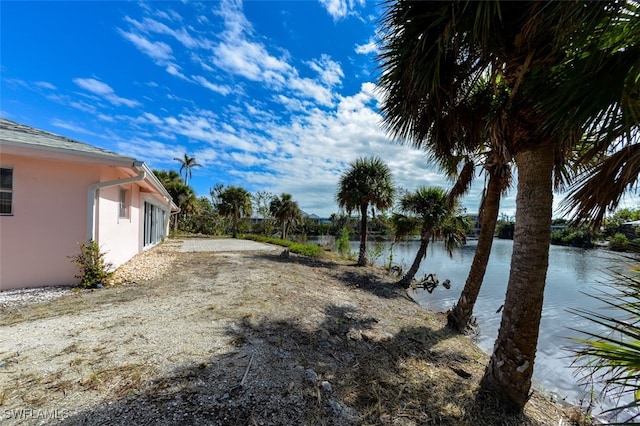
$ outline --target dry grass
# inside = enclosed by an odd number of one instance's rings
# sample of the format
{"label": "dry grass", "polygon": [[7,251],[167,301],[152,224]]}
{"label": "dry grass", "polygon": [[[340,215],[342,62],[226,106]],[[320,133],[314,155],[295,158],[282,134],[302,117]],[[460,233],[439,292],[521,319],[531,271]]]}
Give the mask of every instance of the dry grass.
{"label": "dry grass", "polygon": [[[264,425],[548,425],[569,424],[558,407],[534,393],[524,416],[514,417],[502,412],[492,398],[478,396],[478,384],[488,357],[466,338],[447,330],[443,317],[422,310],[379,269],[357,268],[337,261],[311,260],[292,255],[287,260],[273,254],[244,254],[178,253],[171,273],[142,284],[81,293],[8,313],[0,322],[0,326],[26,333],[42,332],[41,340],[51,339],[52,346],[2,354],[2,362],[15,380],[7,382],[0,375],[0,404],[4,407],[28,406],[61,407],[74,414],[66,423],[163,424]],[[311,369],[319,378],[310,381],[306,374]],[[59,332],[46,334],[43,323]]]}

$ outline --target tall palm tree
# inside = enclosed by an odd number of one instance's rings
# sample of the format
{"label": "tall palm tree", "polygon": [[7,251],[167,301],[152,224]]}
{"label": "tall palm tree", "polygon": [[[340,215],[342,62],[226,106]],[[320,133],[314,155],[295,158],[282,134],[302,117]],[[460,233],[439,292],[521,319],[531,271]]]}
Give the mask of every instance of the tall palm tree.
{"label": "tall palm tree", "polygon": [[357,158],[345,172],[341,175],[336,200],[340,208],[344,208],[349,214],[358,208],[361,217],[360,226],[360,244],[358,262],[358,266],[365,266],[368,262],[366,250],[367,244],[367,219],[370,204],[374,215],[376,209],[383,211],[392,206],[395,193],[395,188],[392,182],[391,173],[387,165],[379,157]]}
{"label": "tall palm tree", "polygon": [[[514,159],[518,172],[514,242],[511,270],[500,330],[491,359],[481,383],[482,389],[495,391],[507,408],[520,412],[528,400],[539,329],[548,258],[554,173],[565,167],[570,150],[583,135],[598,134],[603,142],[598,152],[608,145],[616,129],[634,122],[634,116],[624,104],[637,102],[637,78],[629,77],[636,68],[628,62],[639,57],[637,50],[638,35],[629,31],[631,18],[621,19],[621,10],[635,4],[614,1],[594,2],[414,2],[401,0],[388,4],[384,20],[385,39],[381,57],[383,70],[380,82],[386,96],[382,108],[387,126],[392,133],[420,144],[435,144],[451,138],[449,134],[465,135],[468,127],[446,113],[469,96],[476,80],[488,76],[495,87],[504,87],[496,101],[500,112],[485,124],[495,152],[505,159]],[[621,83],[609,88],[597,86],[607,80],[592,79],[582,86],[568,84],[572,80],[585,82],[584,76],[606,64],[619,72]],[[620,29],[629,32],[624,37],[609,35]],[[550,97],[547,89],[552,87],[558,92]]]}
{"label": "tall palm tree", "polygon": [[[486,182],[482,197],[478,214],[478,220],[480,227],[476,248],[469,272],[463,289],[456,303],[448,313],[447,317],[449,326],[460,332],[466,331],[472,321],[473,312],[485,275],[492,247],[499,211],[501,197],[510,186],[511,178],[511,166],[500,159],[492,159],[494,152],[488,152],[483,167],[487,175]],[[460,174],[463,179],[466,175]]]}
{"label": "tall palm tree", "polygon": [[195,167],[202,167],[202,165],[198,163],[194,157],[190,157],[185,153],[183,158],[179,158],[177,157],[173,159],[181,163],[180,172],[181,175],[184,169],[185,175],[184,179],[185,185],[188,185],[189,180],[192,175],[192,169]]}
{"label": "tall palm tree", "polygon": [[450,201],[454,201],[468,191],[474,179],[476,169],[481,168],[485,175],[485,185],[479,208],[478,217],[480,228],[476,249],[463,290],[457,302],[448,313],[448,326],[464,333],[472,322],[473,310],[485,275],[491,251],[500,205],[500,199],[511,185],[511,160],[505,152],[495,145],[487,133],[487,123],[499,116],[497,106],[499,101],[505,94],[503,85],[494,85],[484,78],[476,82],[467,99],[463,99],[447,113],[447,117],[456,117],[456,123],[463,123],[464,133],[452,132],[448,120],[443,120],[438,123],[442,127],[433,131],[438,136],[437,142],[431,144],[430,151],[432,157],[455,182],[449,194]]}
{"label": "tall palm tree", "polygon": [[437,239],[444,239],[446,248],[451,255],[453,249],[465,243],[465,236],[468,229],[459,219],[459,210],[455,204],[452,209],[449,201],[447,192],[438,187],[420,187],[414,192],[405,194],[400,201],[400,207],[403,212],[415,218],[415,222],[420,233],[420,245],[412,265],[399,282],[405,288],[409,287],[419,268],[422,260],[426,257],[429,241]]}
{"label": "tall palm tree", "polygon": [[238,225],[240,218],[250,216],[252,212],[251,195],[248,191],[241,187],[232,186],[228,186],[218,192],[218,202],[216,207],[221,215],[231,218],[232,237],[237,238]]}
{"label": "tall palm tree", "polygon": [[290,194],[284,193],[279,197],[273,198],[270,204],[269,209],[270,212],[280,224],[282,232],[281,237],[283,240],[287,238],[290,226],[301,220],[302,214],[297,202],[295,202]]}
{"label": "tall palm tree", "polygon": [[[185,184],[180,175],[176,172],[172,170],[170,171],[154,170],[153,172],[167,190],[185,218],[189,214],[197,212],[197,201],[196,196],[192,188]],[[178,215],[173,216],[174,223],[173,224],[175,232],[178,230]]]}

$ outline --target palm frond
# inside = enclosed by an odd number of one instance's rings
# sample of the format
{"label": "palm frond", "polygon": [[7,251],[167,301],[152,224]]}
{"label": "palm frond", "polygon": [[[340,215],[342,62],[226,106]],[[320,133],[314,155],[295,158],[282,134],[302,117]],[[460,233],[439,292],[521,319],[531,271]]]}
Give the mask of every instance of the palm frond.
{"label": "palm frond", "polygon": [[622,406],[609,410],[613,411],[640,406],[640,275],[632,273],[616,273],[612,278],[611,288],[615,290],[592,296],[612,309],[614,316],[582,309],[572,309],[570,312],[600,327],[604,332],[576,330],[584,336],[572,339],[576,346],[572,349],[575,358],[573,364],[583,376],[581,380],[595,380],[604,384],[604,391],[614,393],[618,396],[626,396],[631,402],[622,402]]}
{"label": "palm frond", "polygon": [[591,222],[595,226],[601,224],[606,212],[616,208],[623,194],[637,186],[640,173],[640,143],[636,143],[623,148],[600,161],[594,166],[587,168],[562,203],[562,208],[565,213],[572,214],[573,220],[579,223]]}

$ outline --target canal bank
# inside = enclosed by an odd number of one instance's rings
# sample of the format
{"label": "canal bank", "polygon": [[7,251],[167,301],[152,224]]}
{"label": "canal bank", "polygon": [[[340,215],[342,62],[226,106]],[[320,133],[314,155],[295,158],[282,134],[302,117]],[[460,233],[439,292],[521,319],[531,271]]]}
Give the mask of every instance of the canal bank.
{"label": "canal bank", "polygon": [[[583,309],[593,311],[603,308],[604,304],[591,296],[607,289],[605,284],[611,281],[609,270],[620,267],[623,256],[605,249],[584,249],[551,245],[549,266],[534,375],[536,386],[552,394],[558,400],[574,405],[589,406],[593,397],[591,388],[580,383],[569,348],[573,343],[571,338],[581,336],[576,330],[599,330],[594,324],[570,313],[570,309]],[[411,297],[427,309],[443,313],[455,304],[464,286],[478,241],[470,240],[465,246],[454,251],[452,258],[447,254],[441,242],[432,242],[416,276],[420,278],[426,274],[436,274],[441,282],[448,278],[452,282],[449,290],[440,285],[431,293],[422,289],[410,290]],[[475,341],[485,352],[491,353],[498,331],[509,275],[513,240],[495,239],[483,285],[477,301],[474,313],[479,325],[479,333]],[[406,270],[414,259],[420,241],[402,241],[392,245],[388,242],[369,242],[370,257],[379,265],[388,266],[391,254],[394,265]],[[595,407],[595,412],[612,406],[612,401],[604,399],[601,404]],[[353,241],[352,250],[357,251],[358,242]]]}

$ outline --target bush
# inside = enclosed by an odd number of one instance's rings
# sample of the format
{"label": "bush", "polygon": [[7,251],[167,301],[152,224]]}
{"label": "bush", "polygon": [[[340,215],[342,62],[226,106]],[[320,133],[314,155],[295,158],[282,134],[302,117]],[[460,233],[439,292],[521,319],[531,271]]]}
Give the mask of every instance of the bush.
{"label": "bush", "polygon": [[566,228],[567,229],[553,231],[551,235],[551,244],[585,248],[592,248],[595,246],[592,242],[592,235],[590,232],[583,230],[577,230]]}
{"label": "bush", "polygon": [[259,242],[273,244],[289,248],[290,252],[310,257],[318,257],[324,252],[320,246],[313,244],[306,244],[296,243],[291,241],[268,237],[260,235],[243,235],[242,238]]}
{"label": "bush", "polygon": [[79,286],[83,288],[95,288],[109,284],[109,280],[113,275],[113,264],[106,262],[104,258],[105,254],[101,252],[97,242],[92,240],[88,243],[80,242],[80,254],[68,257],[79,267],[80,273],[74,277],[79,278],[81,281]]}
{"label": "bush", "polygon": [[341,234],[339,238],[338,238],[336,242],[336,246],[337,250],[340,255],[348,258],[352,257],[350,246],[350,237],[349,232],[345,226],[341,230]]}
{"label": "bush", "polygon": [[617,233],[609,239],[609,249],[615,251],[626,251],[629,247],[629,240],[623,233]]}

